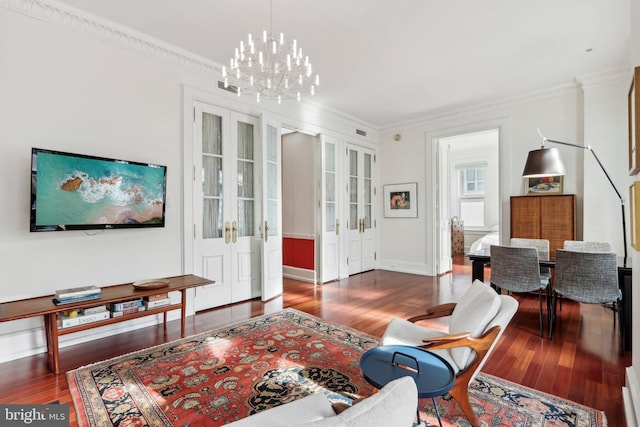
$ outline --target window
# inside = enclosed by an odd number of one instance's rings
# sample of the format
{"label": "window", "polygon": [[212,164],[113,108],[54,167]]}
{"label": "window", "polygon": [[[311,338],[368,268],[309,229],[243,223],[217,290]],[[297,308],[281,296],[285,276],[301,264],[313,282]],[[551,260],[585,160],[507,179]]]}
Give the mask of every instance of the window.
{"label": "window", "polygon": [[462,196],[484,196],[484,187],[485,167],[474,167],[470,168],[462,169]]}
{"label": "window", "polygon": [[485,195],[484,191],[485,187],[486,165],[469,165],[460,168],[459,215],[460,219],[464,222],[465,227],[485,227]]}

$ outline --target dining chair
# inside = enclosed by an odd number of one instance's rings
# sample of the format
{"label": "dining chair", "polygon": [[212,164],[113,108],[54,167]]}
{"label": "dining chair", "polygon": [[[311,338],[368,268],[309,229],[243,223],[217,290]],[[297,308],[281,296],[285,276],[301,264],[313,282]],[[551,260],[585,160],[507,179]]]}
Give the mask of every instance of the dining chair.
{"label": "dining chair", "polygon": [[[549,259],[550,247],[549,240],[543,239],[515,238],[511,238],[510,245],[514,247],[535,247],[538,251],[538,255],[539,259]],[[550,279],[552,274],[550,267],[544,266],[540,266],[540,272],[541,278],[545,278]]]}
{"label": "dining chair", "polygon": [[551,295],[550,296],[549,278],[542,277],[540,273],[538,251],[535,247],[520,247],[493,245],[490,247],[491,263],[491,284],[500,293],[502,289],[514,293],[526,293],[538,290],[539,302],[540,336],[544,336],[543,308],[542,307],[542,291],[546,289],[547,315],[549,319]]}
{"label": "dining chair", "polygon": [[612,252],[583,252],[558,249],[555,256],[555,278],[550,328],[550,337],[552,337],[556,321],[556,307],[558,295],[570,300],[590,304],[599,304],[612,303],[614,311],[614,329],[616,321],[615,315],[618,314],[619,320],[619,333],[621,350],[623,345],[623,313],[622,294],[618,283],[617,254]]}
{"label": "dining chair", "polygon": [[583,241],[568,240],[564,242],[563,248],[570,251],[591,252],[611,252],[611,245],[607,242]]}

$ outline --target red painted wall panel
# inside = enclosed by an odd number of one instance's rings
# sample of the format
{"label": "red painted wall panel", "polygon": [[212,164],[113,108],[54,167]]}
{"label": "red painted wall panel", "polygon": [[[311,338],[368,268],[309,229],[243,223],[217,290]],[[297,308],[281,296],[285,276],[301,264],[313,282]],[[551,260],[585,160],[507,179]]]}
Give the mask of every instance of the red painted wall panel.
{"label": "red painted wall panel", "polygon": [[314,270],[314,240],[309,239],[287,238],[283,238],[283,265],[291,267],[295,267],[305,269]]}

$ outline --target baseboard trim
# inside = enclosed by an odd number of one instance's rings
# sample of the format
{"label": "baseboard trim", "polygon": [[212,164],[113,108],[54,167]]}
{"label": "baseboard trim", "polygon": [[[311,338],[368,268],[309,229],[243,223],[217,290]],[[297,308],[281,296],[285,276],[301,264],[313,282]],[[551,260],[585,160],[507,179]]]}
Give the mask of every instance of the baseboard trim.
{"label": "baseboard trim", "polygon": [[638,378],[632,365],[626,368],[626,385],[628,386],[622,388],[623,403],[626,423],[627,427],[638,427],[638,419],[640,419],[640,388],[638,382]]}
{"label": "baseboard trim", "polygon": [[[158,325],[163,323],[163,317],[160,313],[130,320],[111,325],[107,325],[87,330],[64,335],[59,337],[59,347],[60,349],[82,343],[88,342],[110,336],[119,334],[146,327]],[[47,352],[46,342],[44,338],[44,328],[35,328],[8,336],[0,336],[0,343],[6,341],[6,345],[2,345],[4,351],[0,352],[0,363],[2,363]],[[167,321],[177,320],[181,319],[179,310],[173,310],[167,313]],[[9,349],[15,350],[9,353]]]}
{"label": "baseboard trim", "polygon": [[311,270],[294,267],[287,266],[283,266],[283,277],[298,280],[315,284],[316,280],[315,271]]}

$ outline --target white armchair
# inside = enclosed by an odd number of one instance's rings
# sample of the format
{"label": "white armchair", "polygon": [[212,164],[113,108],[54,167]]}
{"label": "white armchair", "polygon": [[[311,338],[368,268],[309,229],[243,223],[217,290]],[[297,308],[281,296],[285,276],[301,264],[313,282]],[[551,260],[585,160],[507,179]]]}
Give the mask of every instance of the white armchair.
{"label": "white armchair", "polygon": [[[458,302],[440,305],[427,310],[426,314],[413,317],[406,320],[394,318],[387,327],[382,340],[382,345],[411,345],[421,347],[440,355],[451,365],[457,375],[455,387],[449,391],[474,427],[479,425],[469,401],[468,387],[484,364],[504,330],[518,309],[518,302],[511,296],[497,294],[491,287],[480,281],[476,280]],[[415,323],[421,321],[450,315],[448,333],[427,328]]]}

